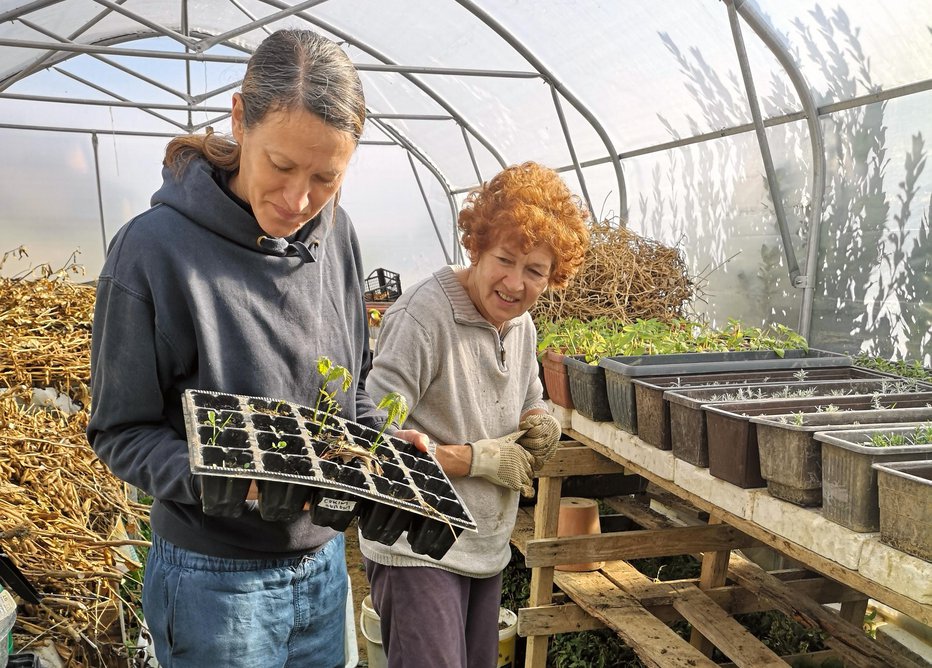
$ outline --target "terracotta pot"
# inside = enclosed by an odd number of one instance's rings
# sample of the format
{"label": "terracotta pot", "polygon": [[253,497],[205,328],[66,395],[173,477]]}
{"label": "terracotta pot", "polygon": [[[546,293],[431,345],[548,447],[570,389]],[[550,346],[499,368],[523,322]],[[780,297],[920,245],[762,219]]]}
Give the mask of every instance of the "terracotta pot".
{"label": "terracotta pot", "polygon": [[[592,499],[573,497],[563,497],[561,501],[558,523],[558,537],[597,534],[601,532],[600,528],[598,506],[596,501]],[[594,562],[557,565],[554,570],[576,572],[594,571],[604,566],[604,561]]]}
{"label": "terracotta pot", "polygon": [[563,361],[565,356],[551,349],[547,349],[542,360],[546,388],[550,400],[555,404],[571,410],[575,408],[571,395],[568,373]]}

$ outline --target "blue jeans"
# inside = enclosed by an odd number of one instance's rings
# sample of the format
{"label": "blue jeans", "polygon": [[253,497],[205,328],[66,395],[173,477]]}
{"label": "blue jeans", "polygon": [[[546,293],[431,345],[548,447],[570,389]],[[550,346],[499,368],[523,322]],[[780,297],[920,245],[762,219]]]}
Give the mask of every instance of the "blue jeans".
{"label": "blue jeans", "polygon": [[343,535],[339,534],[314,554],[296,558],[271,560],[245,560],[217,558],[182,549],[153,535],[144,575],[143,606],[160,668],[342,668],[344,664],[344,635],[347,580]]}

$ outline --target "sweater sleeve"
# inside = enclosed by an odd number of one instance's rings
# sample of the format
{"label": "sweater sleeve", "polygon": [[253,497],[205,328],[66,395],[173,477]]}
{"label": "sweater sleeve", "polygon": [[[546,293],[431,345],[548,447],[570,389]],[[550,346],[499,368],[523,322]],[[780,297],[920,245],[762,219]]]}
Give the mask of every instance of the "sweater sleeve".
{"label": "sweater sleeve", "polygon": [[362,358],[360,376],[356,391],[357,422],[380,431],[386,420],[386,412],[377,409],[373,400],[367,390],[368,377],[372,368],[372,355],[367,342],[362,354]]}
{"label": "sweater sleeve", "polygon": [[170,343],[160,336],[155,325],[152,304],[142,296],[120,286],[111,278],[101,278],[98,284],[92,338],[91,372],[93,389],[92,415],[87,430],[87,437],[96,454],[117,476],[158,499],[190,504],[199,503],[199,494],[195,485],[195,476],[190,472],[186,439],[171,426],[167,415],[160,377],[165,377],[175,356],[158,353],[170,350]]}

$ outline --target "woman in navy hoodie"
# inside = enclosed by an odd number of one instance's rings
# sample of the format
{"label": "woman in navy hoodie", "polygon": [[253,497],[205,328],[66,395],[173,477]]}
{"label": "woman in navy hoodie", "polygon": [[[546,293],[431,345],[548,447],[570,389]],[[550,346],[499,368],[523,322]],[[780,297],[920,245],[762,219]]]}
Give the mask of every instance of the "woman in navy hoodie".
{"label": "woman in navy hoodie", "polygon": [[[316,400],[321,382],[314,363],[322,354],[351,371],[354,384],[338,398],[343,417],[379,428],[384,420],[364,390],[369,357],[360,250],[351,221],[335,200],[363,129],[366,105],[356,69],[338,45],[310,31],[287,30],[268,36],[250,58],[241,88],[232,101],[232,139],[211,133],[175,138],[167,147],[161,188],[152,196],[152,207],[126,224],[113,240],[98,283],[92,347],[93,407],[87,437],[98,455],[116,475],[152,496],[152,544],[146,566],[142,606],[162,668],[343,666],[346,573],[343,534],[313,524],[306,511],[287,521],[263,521],[254,500],[246,501],[238,517],[204,515],[198,478],[190,472],[180,396],[190,387],[306,403]],[[400,435],[420,440],[426,437],[403,431]]]}

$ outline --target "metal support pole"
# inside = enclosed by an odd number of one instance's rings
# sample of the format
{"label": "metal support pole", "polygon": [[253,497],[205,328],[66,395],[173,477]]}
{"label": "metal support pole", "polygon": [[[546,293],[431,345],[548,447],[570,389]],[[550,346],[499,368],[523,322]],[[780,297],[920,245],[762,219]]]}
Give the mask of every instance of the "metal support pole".
{"label": "metal support pole", "polygon": [[804,110],[809,131],[812,156],[812,180],[809,219],[809,233],[805,276],[797,277],[796,286],[803,289],[798,328],[799,334],[808,339],[810,335],[814,296],[818,274],[818,263],[826,173],[824,138],[817,105],[811,88],[792,58],[782,38],[765,20],[754,6],[741,0],[734,0],[735,8],[783,66],[793,84]]}
{"label": "metal support pole", "polygon": [[555,107],[577,177],[586,202],[591,214],[593,222],[596,216],[587,187],[569,130],[566,121],[558,93],[554,86],[550,84],[550,89]]}
{"label": "metal support pole", "polygon": [[443,241],[438,225],[434,216],[412,157],[408,151],[407,156],[418,187],[431,221],[436,233],[447,264],[451,264],[451,258]]}
{"label": "metal support pole", "polygon": [[96,184],[100,225],[101,226],[102,242],[103,257],[107,258],[107,237],[105,223],[104,212],[102,200],[102,193],[98,149],[99,142],[97,133],[93,133],[91,137],[94,159]]}
{"label": "metal support pole", "polygon": [[735,46],[756,133],[767,180],[781,237],[783,242],[785,255],[791,280],[795,282],[800,273],[785,215],[782,196],[777,179],[757,97],[756,91],[736,10],[733,4],[728,4],[728,14]]}
{"label": "metal support pole", "polygon": [[477,178],[477,183],[481,184],[483,181],[481,173],[476,159],[474,153],[466,128],[461,125],[458,127],[460,127],[468,153]]}
{"label": "metal support pole", "polygon": [[619,156],[610,136],[590,109],[570,91],[550,69],[515,35],[499,22],[488,12],[478,6],[474,0],[454,0],[462,7],[478,18],[530,63],[551,85],[555,87],[572,106],[585,118],[602,141],[612,163],[614,169],[619,190],[619,223],[624,226],[627,213],[627,196],[624,178]]}

